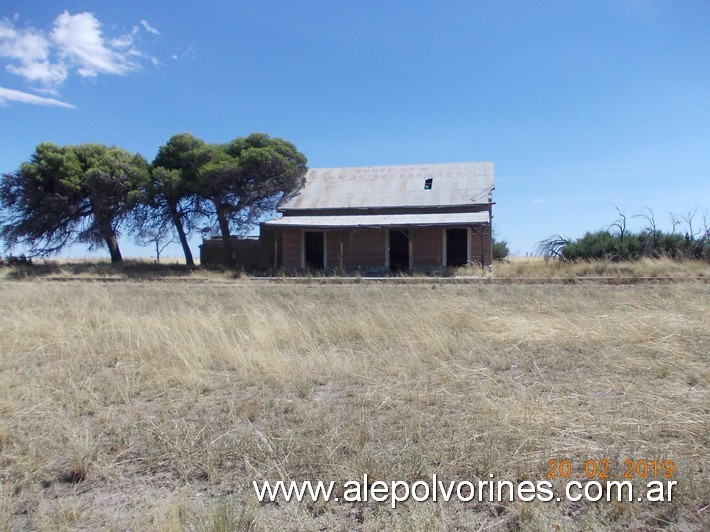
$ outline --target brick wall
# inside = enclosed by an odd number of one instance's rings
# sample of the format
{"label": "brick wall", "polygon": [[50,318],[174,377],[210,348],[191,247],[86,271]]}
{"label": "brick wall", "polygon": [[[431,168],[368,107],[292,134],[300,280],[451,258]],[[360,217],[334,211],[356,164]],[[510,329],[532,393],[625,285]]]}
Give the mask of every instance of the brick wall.
{"label": "brick wall", "polygon": [[[342,243],[343,259],[342,263],[346,270],[355,270],[360,268],[383,267],[386,262],[386,247],[387,229],[358,229],[354,230],[326,230],[326,245],[327,263],[329,268],[339,268],[341,264],[340,252]],[[422,227],[414,229],[414,237],[412,248],[414,266],[438,266],[442,264],[442,241],[443,235],[441,227]],[[301,269],[302,237],[302,230],[293,228],[284,228],[282,240],[283,267],[288,270]],[[484,265],[490,265],[492,261],[492,251],[491,228],[488,224],[471,228],[471,261],[480,265],[482,258]]]}
{"label": "brick wall", "polygon": [[481,226],[474,226],[471,231],[471,261],[476,264],[480,264],[483,259],[483,265],[487,266],[492,264],[492,250],[491,225],[483,225]]}
{"label": "brick wall", "polygon": [[283,259],[283,268],[287,270],[301,269],[302,246],[301,242],[302,234],[301,230],[297,228],[283,228],[282,233]]}
{"label": "brick wall", "polygon": [[[347,270],[372,267],[384,267],[386,260],[386,229],[357,229],[355,230],[325,230],[326,252],[326,259],[328,268],[339,268],[341,264],[341,248],[342,250],[342,265]],[[287,270],[296,270],[301,268],[302,244],[302,229],[284,228],[281,239],[283,263],[283,268]]]}
{"label": "brick wall", "polygon": [[345,263],[345,268],[349,270],[379,266],[384,267],[386,260],[386,229],[357,229],[346,232],[346,237],[344,241]]}
{"label": "brick wall", "polygon": [[414,266],[440,266],[442,263],[442,227],[422,227],[413,229],[413,239],[412,243],[413,263]]}

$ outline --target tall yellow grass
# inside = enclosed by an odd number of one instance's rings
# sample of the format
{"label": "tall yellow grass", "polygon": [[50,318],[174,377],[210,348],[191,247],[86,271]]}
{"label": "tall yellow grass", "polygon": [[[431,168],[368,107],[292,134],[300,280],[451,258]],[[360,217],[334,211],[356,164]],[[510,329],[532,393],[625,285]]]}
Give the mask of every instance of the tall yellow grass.
{"label": "tall yellow grass", "polygon": [[630,278],[649,277],[698,277],[705,278],[710,277],[710,263],[702,260],[691,260],[681,261],[664,258],[657,259],[645,258],[634,261],[625,261],[615,262],[602,260],[579,261],[570,263],[553,260],[546,260],[540,257],[518,257],[504,261],[496,262],[493,266],[491,275],[500,278],[516,278],[521,277],[544,278],[616,277],[626,277]]}
{"label": "tall yellow grass", "polygon": [[[709,290],[704,283],[648,287],[419,285],[415,286],[188,284],[2,282],[0,294],[0,528],[154,528],[172,530],[206,525],[216,529],[293,529],[596,528],[708,527],[707,487],[710,367],[708,363]],[[672,503],[573,504],[569,503],[408,503],[393,511],[384,505],[298,503],[258,505],[253,498],[252,479],[343,480],[362,478],[411,481],[436,475],[451,481],[494,477],[516,481],[544,479],[549,458],[569,458],[579,471],[586,459],[608,459],[617,478],[626,459],[673,459],[678,492]]]}

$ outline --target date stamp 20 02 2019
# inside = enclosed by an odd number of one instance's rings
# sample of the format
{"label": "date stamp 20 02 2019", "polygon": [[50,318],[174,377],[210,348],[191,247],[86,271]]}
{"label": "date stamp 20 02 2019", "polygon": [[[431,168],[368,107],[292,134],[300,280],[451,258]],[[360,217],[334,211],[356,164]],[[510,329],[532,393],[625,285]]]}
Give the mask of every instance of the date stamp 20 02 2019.
{"label": "date stamp 20 02 2019", "polygon": [[[673,488],[677,485],[677,481],[671,479],[675,471],[675,466],[672,460],[666,459],[662,460],[628,459],[623,462],[623,481],[615,480],[610,480],[610,462],[605,459],[596,460],[590,459],[585,461],[579,477],[586,478],[587,482],[583,484],[576,480],[569,481],[566,489],[569,500],[579,500],[583,498],[591,501],[600,500],[605,489],[600,480],[606,480],[607,498],[611,489],[616,489],[617,500],[633,500],[633,487],[630,481],[638,479],[648,479],[644,496],[636,498],[640,502],[644,500],[652,502],[658,502],[671,501]],[[566,459],[549,459],[547,463],[547,479],[569,479],[575,470],[570,460]],[[572,488],[577,488],[580,494],[572,495]],[[666,479],[665,484],[660,478]]]}

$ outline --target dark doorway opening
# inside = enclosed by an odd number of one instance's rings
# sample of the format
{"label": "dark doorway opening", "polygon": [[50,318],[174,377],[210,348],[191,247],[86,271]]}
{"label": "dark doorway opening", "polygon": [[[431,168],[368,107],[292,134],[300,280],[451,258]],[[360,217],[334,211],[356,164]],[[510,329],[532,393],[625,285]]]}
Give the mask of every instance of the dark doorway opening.
{"label": "dark doorway opening", "polygon": [[468,261],[468,245],[467,241],[468,237],[468,231],[465,229],[446,229],[446,235],[447,267],[456,267],[465,266]]}
{"label": "dark doorway opening", "polygon": [[304,232],[305,258],[305,266],[310,269],[320,270],[324,268],[324,232],[320,231],[316,232]]}
{"label": "dark doorway opening", "polygon": [[392,229],[389,232],[389,249],[390,267],[393,272],[404,271],[409,270],[409,234],[408,230]]}

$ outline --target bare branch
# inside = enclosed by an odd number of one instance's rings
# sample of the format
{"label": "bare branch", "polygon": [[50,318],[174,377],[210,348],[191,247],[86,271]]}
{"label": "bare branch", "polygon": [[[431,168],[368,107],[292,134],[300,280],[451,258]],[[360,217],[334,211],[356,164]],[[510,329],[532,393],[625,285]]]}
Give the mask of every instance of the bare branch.
{"label": "bare branch", "polygon": [[615,208],[619,216],[619,218],[609,226],[609,230],[614,227],[618,229],[621,242],[623,242],[626,233],[627,217],[616,205]]}
{"label": "bare branch", "polygon": [[562,254],[564,247],[570,243],[570,239],[557,235],[553,235],[539,242],[536,251],[539,255],[541,255],[547,260],[555,258],[560,259],[562,258]]}
{"label": "bare branch", "polygon": [[681,216],[682,220],[686,223],[688,229],[686,233],[686,239],[691,240],[695,240],[695,237],[701,232],[694,230],[693,225],[694,219],[697,214],[698,208],[697,206],[688,211],[687,215]]}

